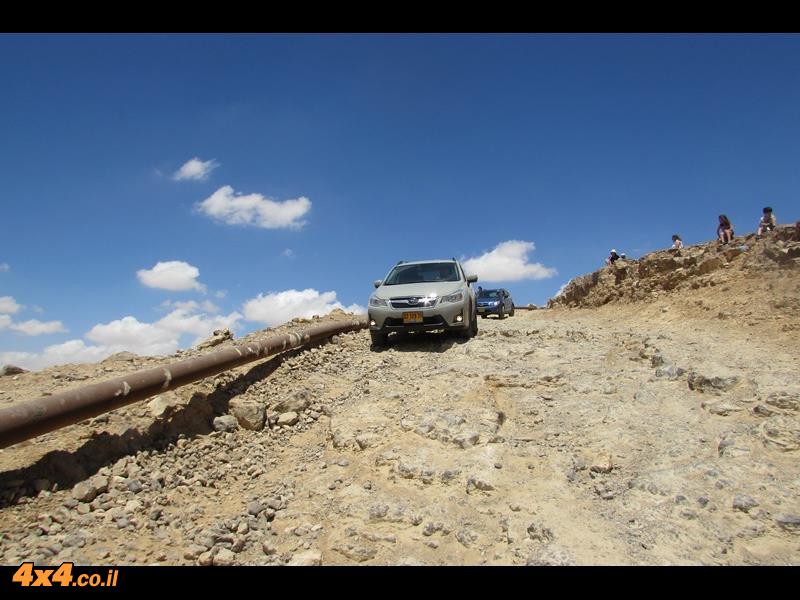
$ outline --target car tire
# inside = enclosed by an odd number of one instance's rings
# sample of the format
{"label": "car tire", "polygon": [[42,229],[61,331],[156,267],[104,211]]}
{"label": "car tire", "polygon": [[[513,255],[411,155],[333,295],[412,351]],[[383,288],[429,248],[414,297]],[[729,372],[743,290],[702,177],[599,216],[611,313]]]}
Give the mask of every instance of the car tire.
{"label": "car tire", "polygon": [[510,309],[509,316],[512,317],[513,317],[515,313],[515,307],[512,303],[511,311]]}
{"label": "car tire", "polygon": [[370,331],[370,334],[373,347],[381,347],[386,345],[387,341],[387,334],[382,332]]}
{"label": "car tire", "polygon": [[488,316],[486,314],[482,314],[480,315],[482,319],[484,319]]}
{"label": "car tire", "polygon": [[464,339],[469,339],[477,335],[478,328],[477,321],[477,312],[473,313],[473,314],[468,327],[457,332],[458,337]]}

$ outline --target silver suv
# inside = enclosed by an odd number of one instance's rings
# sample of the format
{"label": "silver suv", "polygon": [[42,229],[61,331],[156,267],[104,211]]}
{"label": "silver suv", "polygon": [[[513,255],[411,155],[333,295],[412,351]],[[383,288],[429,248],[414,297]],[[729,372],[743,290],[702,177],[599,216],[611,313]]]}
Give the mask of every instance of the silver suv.
{"label": "silver suv", "polygon": [[463,338],[473,337],[477,332],[476,294],[470,285],[478,280],[476,275],[466,276],[459,262],[454,259],[430,261],[400,261],[383,280],[375,280],[374,285],[377,289],[369,299],[368,317],[373,346],[385,345],[389,332],[443,330],[453,331]]}

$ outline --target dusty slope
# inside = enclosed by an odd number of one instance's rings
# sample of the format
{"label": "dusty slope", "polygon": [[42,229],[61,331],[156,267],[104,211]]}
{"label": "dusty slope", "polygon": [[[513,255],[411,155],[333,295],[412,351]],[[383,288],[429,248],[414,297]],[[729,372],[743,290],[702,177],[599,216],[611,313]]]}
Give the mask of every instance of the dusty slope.
{"label": "dusty slope", "polygon": [[[70,482],[68,470],[47,459],[37,462],[31,446],[9,448],[0,455],[1,479],[7,504],[0,511],[0,560],[10,564],[28,558],[52,564],[69,559],[94,563],[241,564],[323,563],[336,564],[800,564],[800,385],[795,331],[799,324],[797,268],[764,267],[749,271],[725,266],[703,275],[702,284],[645,301],[610,303],[598,309],[554,309],[522,313],[504,321],[480,320],[480,336],[466,343],[434,336],[402,340],[381,352],[370,351],[367,333],[350,334],[329,345],[243,370],[237,379],[207,383],[210,396],[196,395],[193,408],[180,405],[156,419],[143,404],[133,416],[142,424],[162,423],[147,436],[134,436],[108,454],[107,467],[88,460],[110,439],[101,432],[120,418],[93,425],[100,437],[79,441],[80,426],[51,435],[50,446],[63,443],[84,460],[89,479],[70,489],[27,496],[30,488]],[[213,414],[233,405],[242,420],[256,407],[267,406],[268,427],[207,433]],[[50,472],[49,482],[33,481]]]}

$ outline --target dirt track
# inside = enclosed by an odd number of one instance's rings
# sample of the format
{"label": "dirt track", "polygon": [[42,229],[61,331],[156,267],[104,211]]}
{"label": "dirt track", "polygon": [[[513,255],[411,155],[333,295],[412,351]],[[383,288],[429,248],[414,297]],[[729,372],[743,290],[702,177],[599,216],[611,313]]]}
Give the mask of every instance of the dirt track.
{"label": "dirt track", "polygon": [[[505,321],[480,320],[480,336],[466,343],[439,336],[409,337],[380,352],[370,351],[367,333],[344,335],[335,343],[246,369],[170,399],[175,405],[155,419],[159,406],[128,408],[124,418],[138,420],[138,433],[92,462],[85,446],[123,438],[121,425],[109,436],[118,417],[94,424],[95,440],[81,439],[81,425],[53,434],[49,442],[81,457],[88,480],[74,490],[46,491],[61,477],[62,487],[84,477],[54,474],[38,497],[18,497],[53,465],[45,460],[36,465],[36,445],[13,447],[0,453],[0,484],[14,504],[0,509],[0,559],[10,565],[27,558],[54,565],[63,560],[94,563],[239,564],[795,564],[800,562],[800,489],[797,354],[791,335],[798,321],[795,311],[718,318],[717,312],[738,300],[701,289],[643,304],[607,306],[600,309],[523,311]],[[235,407],[240,416],[267,405],[267,428],[209,432],[212,415]],[[774,297],[796,295],[796,279],[783,276],[768,292]]]}

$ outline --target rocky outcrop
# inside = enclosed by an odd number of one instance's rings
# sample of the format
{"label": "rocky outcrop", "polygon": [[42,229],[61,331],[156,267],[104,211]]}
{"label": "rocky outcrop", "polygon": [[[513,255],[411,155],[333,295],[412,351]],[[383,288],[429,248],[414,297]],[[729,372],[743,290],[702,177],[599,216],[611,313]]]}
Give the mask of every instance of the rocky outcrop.
{"label": "rocky outcrop", "polygon": [[612,302],[627,301],[632,302],[648,300],[663,293],[687,286],[694,289],[714,284],[714,274],[724,269],[758,270],[767,269],[800,269],[800,242],[796,238],[794,226],[782,226],[760,240],[753,234],[734,240],[732,244],[724,245],[713,242],[692,246],[679,250],[663,250],[648,254],[637,260],[620,260],[595,272],[574,278],[559,295],[548,302],[548,307],[598,307]]}

